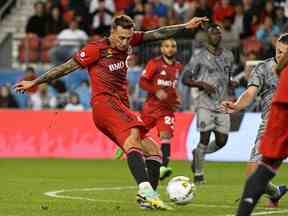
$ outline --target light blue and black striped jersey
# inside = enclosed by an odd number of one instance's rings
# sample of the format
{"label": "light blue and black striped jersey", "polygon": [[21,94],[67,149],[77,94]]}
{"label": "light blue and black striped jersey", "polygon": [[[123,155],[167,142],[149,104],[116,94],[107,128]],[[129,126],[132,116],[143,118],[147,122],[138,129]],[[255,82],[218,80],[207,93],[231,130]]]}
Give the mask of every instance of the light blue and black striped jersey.
{"label": "light blue and black striped jersey", "polygon": [[204,48],[192,56],[189,62],[185,67],[183,72],[186,73],[183,75],[191,79],[204,81],[213,86],[216,87],[216,93],[209,95],[203,91],[199,91],[199,95],[197,103],[196,102],[198,108],[203,108],[216,111],[223,100],[227,100],[228,96],[228,91],[230,78],[234,61],[234,57],[231,51],[223,49],[221,54],[217,56],[214,55],[205,48]]}

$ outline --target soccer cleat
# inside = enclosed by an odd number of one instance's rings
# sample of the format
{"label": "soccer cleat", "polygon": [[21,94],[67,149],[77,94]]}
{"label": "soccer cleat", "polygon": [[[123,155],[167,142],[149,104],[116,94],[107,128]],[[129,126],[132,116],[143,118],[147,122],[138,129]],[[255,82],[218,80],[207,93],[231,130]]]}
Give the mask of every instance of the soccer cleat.
{"label": "soccer cleat", "polygon": [[118,160],[122,159],[123,155],[124,157],[124,152],[121,150],[123,149],[117,148],[115,152],[114,157],[116,159],[120,159]]}
{"label": "soccer cleat", "polygon": [[136,197],[136,201],[137,201],[141,209],[151,209],[168,210],[172,210],[172,208],[163,202],[159,197],[158,193],[153,190],[146,190],[142,191],[139,191]]}
{"label": "soccer cleat", "polygon": [[194,174],[196,171],[196,163],[195,165],[196,161],[196,149],[193,149],[192,152],[192,156],[191,169]]}
{"label": "soccer cleat", "polygon": [[172,168],[170,167],[161,166],[160,169],[160,180],[163,180],[168,177],[172,174]]}
{"label": "soccer cleat", "polygon": [[279,206],[279,202],[282,197],[287,193],[288,189],[286,185],[281,185],[277,187],[277,188],[279,192],[279,194],[278,195],[274,197],[270,197],[269,200],[268,207],[271,208],[277,208]]}
{"label": "soccer cleat", "polygon": [[194,178],[194,183],[199,185],[200,184],[205,184],[205,182],[204,175],[202,174],[197,174],[199,175],[195,175]]}

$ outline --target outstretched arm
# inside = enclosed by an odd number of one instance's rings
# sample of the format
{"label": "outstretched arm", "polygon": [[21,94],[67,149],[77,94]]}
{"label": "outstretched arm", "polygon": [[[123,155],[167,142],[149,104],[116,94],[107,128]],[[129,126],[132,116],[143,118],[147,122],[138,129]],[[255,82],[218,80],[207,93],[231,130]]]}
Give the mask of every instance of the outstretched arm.
{"label": "outstretched arm", "polygon": [[80,66],[73,58],[71,59],[70,59],[66,62],[58,66],[52,68],[45,73],[40,76],[34,80],[30,81],[26,81],[24,80],[17,83],[14,87],[16,91],[20,91],[22,92],[28,90],[33,87],[43,83],[46,83],[53,80],[57,79],[66,75],[70,73],[79,68],[80,68]]}
{"label": "outstretched arm", "polygon": [[80,65],[73,59],[69,59],[68,61],[58,66],[52,68],[42,75],[33,81],[35,82],[35,85],[37,85],[51,81],[57,79],[66,75],[70,73],[79,68],[80,68]]}
{"label": "outstretched arm", "polygon": [[185,29],[192,29],[196,28],[202,24],[203,22],[207,22],[209,18],[205,17],[194,17],[188,22],[183,24],[167,26],[161,27],[157,29],[145,32],[144,35],[144,41],[162,40],[162,39],[171,37],[177,33],[180,32]]}
{"label": "outstretched arm", "polygon": [[235,103],[231,101],[224,101],[222,102],[220,107],[220,111],[225,112],[231,113],[243,110],[251,104],[255,98],[257,94],[257,89],[259,88],[255,86],[251,86],[247,88],[245,92],[244,91]]}

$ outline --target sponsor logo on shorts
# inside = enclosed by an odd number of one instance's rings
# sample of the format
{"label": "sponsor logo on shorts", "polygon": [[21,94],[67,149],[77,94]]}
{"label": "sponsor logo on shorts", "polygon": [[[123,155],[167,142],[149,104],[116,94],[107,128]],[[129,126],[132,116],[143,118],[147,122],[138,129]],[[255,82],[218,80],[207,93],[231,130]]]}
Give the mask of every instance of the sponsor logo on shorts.
{"label": "sponsor logo on shorts", "polygon": [[200,128],[204,129],[206,127],[206,123],[203,121],[201,121],[199,127],[200,125]]}

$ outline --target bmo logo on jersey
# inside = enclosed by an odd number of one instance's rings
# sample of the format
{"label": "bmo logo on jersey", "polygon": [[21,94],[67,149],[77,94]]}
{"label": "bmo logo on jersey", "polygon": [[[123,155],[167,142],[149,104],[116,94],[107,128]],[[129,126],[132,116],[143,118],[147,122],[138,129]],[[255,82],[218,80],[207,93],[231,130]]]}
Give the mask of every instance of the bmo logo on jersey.
{"label": "bmo logo on jersey", "polygon": [[175,88],[176,86],[176,84],[177,80],[171,81],[172,80],[168,80],[158,79],[157,82],[158,87],[159,86],[170,87]]}
{"label": "bmo logo on jersey", "polygon": [[114,71],[123,69],[125,66],[125,62],[124,61],[120,61],[120,62],[108,65],[109,70],[112,72]]}

